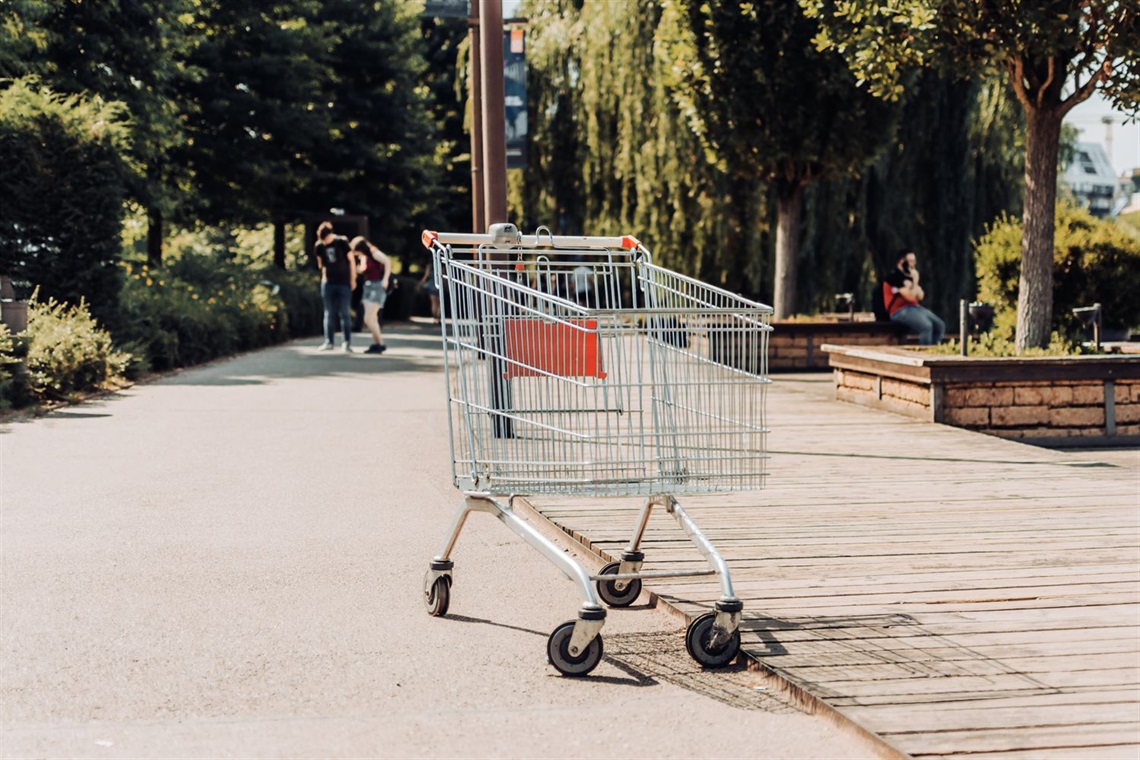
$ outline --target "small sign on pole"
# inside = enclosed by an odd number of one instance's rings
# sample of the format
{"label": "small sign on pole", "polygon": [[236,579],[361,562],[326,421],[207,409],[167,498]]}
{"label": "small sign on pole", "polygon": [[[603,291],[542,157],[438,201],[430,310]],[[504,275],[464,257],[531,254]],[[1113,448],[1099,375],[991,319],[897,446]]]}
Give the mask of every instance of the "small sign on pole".
{"label": "small sign on pole", "polygon": [[470,14],[469,0],[425,0],[424,9],[422,15],[426,17],[457,18],[468,18]]}
{"label": "small sign on pole", "polygon": [[525,29],[518,27],[513,27],[504,32],[504,91],[505,113],[506,151],[507,169],[526,168],[527,118],[526,95]]}

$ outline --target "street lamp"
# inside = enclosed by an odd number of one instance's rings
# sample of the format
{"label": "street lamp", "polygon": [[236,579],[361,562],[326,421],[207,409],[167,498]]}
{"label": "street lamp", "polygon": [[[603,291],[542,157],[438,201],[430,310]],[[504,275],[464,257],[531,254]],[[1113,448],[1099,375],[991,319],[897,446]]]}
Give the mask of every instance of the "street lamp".
{"label": "street lamp", "polygon": [[968,312],[970,331],[975,335],[988,331],[993,327],[994,313],[994,307],[979,301],[975,301],[968,305]]}
{"label": "street lamp", "polygon": [[1099,352],[1101,348],[1102,307],[1100,303],[1095,303],[1090,307],[1080,307],[1072,309],[1072,313],[1079,321],[1083,330],[1092,329],[1095,350]]}
{"label": "street lamp", "polygon": [[835,310],[837,314],[845,311],[847,312],[846,321],[854,321],[854,293],[846,292],[848,293],[838,293],[834,295],[835,303]]}

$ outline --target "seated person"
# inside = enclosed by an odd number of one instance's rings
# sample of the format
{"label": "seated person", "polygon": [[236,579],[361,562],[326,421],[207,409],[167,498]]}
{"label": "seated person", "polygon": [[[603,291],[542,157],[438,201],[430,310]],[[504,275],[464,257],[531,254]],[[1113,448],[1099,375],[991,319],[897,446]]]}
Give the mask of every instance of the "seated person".
{"label": "seated person", "polygon": [[908,249],[902,249],[899,253],[895,269],[884,278],[883,287],[884,303],[892,321],[906,326],[910,331],[918,334],[920,345],[932,345],[940,343],[945,333],[945,322],[930,310],[920,304],[924,297],[924,292],[919,283],[920,277],[916,265],[916,255]]}

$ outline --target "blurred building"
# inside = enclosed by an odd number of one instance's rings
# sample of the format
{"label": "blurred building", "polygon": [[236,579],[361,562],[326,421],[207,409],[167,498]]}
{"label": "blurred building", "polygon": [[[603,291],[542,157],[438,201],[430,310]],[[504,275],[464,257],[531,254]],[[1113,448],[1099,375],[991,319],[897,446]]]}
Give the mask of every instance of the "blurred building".
{"label": "blurred building", "polygon": [[1104,147],[1099,143],[1077,142],[1074,158],[1065,170],[1062,181],[1068,188],[1080,206],[1089,210],[1094,216],[1102,217],[1111,216],[1116,209],[1120,183],[1116,175]]}

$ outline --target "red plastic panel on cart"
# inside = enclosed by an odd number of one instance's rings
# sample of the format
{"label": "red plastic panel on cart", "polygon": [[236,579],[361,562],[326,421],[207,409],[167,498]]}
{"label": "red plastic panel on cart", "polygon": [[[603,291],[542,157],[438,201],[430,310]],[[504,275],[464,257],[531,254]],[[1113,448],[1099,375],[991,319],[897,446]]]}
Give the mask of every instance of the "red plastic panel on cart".
{"label": "red plastic panel on cart", "polygon": [[538,319],[519,319],[504,320],[505,351],[509,364],[503,376],[508,378],[545,375],[605,378],[598,344],[597,321],[592,319],[563,322],[551,322]]}

